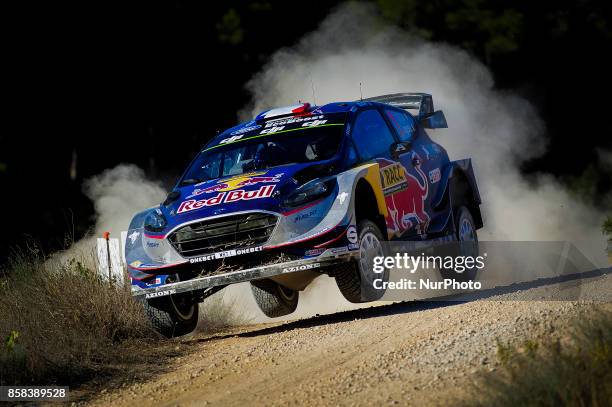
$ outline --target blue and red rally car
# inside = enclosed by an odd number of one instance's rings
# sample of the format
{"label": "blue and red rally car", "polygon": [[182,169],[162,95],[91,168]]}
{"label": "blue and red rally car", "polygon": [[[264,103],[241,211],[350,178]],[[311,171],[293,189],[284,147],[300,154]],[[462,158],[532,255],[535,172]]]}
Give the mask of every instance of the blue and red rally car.
{"label": "blue and red rally car", "polygon": [[211,140],[193,160],[163,203],[136,215],[129,226],[126,255],[134,295],[142,300],[153,324],[163,335],[176,336],[191,332],[197,323],[199,301],[230,284],[250,281],[255,300],[266,315],[276,318],[296,310],[299,295],[318,275],[327,274],[334,277],[342,294],[350,302],[364,302],[379,299],[384,292],[373,288],[372,280],[382,277],[372,272],[373,257],[384,254],[382,241],[424,241],[443,239],[477,242],[476,232],[483,224],[479,206],[481,202],[470,159],[450,161],[444,148],[431,139],[425,129],[447,127],[443,112],[433,110],[432,96],[420,93],[402,93],[353,102],[330,103],[323,106],[311,106],[307,103],[265,111],[250,121],[229,129]]}

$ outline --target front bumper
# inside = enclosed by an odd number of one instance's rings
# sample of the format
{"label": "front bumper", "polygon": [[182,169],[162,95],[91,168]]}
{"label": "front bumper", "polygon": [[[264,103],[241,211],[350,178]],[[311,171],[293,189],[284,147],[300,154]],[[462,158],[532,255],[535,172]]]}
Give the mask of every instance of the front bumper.
{"label": "front bumper", "polygon": [[346,262],[357,256],[359,252],[351,251],[331,256],[303,259],[240,270],[217,275],[196,278],[184,281],[176,282],[148,288],[143,288],[132,285],[132,295],[135,297],[149,299],[210,288],[260,279],[269,278],[283,274],[294,273],[319,269],[336,264]]}

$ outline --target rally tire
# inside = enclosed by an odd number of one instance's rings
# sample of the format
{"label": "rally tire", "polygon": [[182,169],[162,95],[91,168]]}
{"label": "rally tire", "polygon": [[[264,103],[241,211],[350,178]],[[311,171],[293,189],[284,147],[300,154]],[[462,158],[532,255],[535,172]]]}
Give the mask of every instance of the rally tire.
{"label": "rally tire", "polygon": [[358,272],[356,262],[350,261],[339,265],[334,271],[334,275],[338,288],[346,300],[352,303],[358,303],[363,302],[361,294],[361,280]]}
{"label": "rally tire", "polygon": [[271,318],[279,317],[293,313],[297,307],[299,299],[299,292],[282,286],[274,281],[269,279],[251,281],[251,288],[255,301],[263,313],[267,316]]}
{"label": "rally tire", "polygon": [[[384,295],[385,291],[381,289],[375,289],[371,283],[371,278],[381,278],[384,282],[388,281],[389,276],[387,271],[380,275],[373,276],[371,270],[365,270],[360,266],[359,261],[351,261],[337,266],[333,273],[338,287],[340,291],[346,300],[352,303],[364,303],[378,300]],[[359,234],[360,251],[365,238],[367,240],[369,235],[373,236],[380,244],[384,241],[383,236],[376,224],[368,220],[363,220],[356,226]],[[384,255],[384,249],[381,245],[381,254]]]}
{"label": "rally tire", "polygon": [[173,299],[169,297],[162,297],[151,301],[147,300],[143,301],[145,313],[154,329],[162,335],[168,338],[182,336],[192,332],[197,326],[199,314],[199,307],[197,303],[190,304],[182,312],[178,310],[176,305],[173,303]]}
{"label": "rally tire", "polygon": [[[476,225],[468,208],[464,206],[458,206],[453,210],[453,214],[455,230],[454,240],[457,245],[455,256],[470,256],[474,257],[478,256],[478,241]],[[443,278],[450,278],[460,282],[476,281],[478,268],[474,267],[459,274],[452,269],[444,269],[440,270],[441,274]]]}

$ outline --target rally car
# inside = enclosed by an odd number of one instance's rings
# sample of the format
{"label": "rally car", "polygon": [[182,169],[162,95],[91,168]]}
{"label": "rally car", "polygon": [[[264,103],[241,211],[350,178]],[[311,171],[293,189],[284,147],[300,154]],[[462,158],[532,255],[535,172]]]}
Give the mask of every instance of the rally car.
{"label": "rally car", "polygon": [[481,202],[470,159],[450,161],[446,150],[430,138],[425,129],[447,128],[443,111],[434,111],[431,94],[401,93],[363,100],[314,106],[307,103],[264,111],[252,120],[224,131],[209,142],[193,160],[163,203],[135,215],[129,228],[125,255],[131,279],[133,295],[142,300],[153,325],[165,336],[178,336],[193,331],[198,319],[198,302],[231,283],[250,282],[254,298],[263,312],[270,317],[286,316],[296,309],[300,292],[322,273],[334,277],[343,296],[352,303],[379,300],[384,292],[373,287],[372,258],[384,254],[383,241],[431,241],[442,239],[477,242],[477,231],[483,224],[479,206]]}

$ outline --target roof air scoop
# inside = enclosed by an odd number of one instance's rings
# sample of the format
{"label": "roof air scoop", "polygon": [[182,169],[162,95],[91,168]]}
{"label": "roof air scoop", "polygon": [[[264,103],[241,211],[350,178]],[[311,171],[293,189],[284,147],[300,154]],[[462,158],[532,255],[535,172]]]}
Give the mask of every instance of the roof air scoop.
{"label": "roof air scoop", "polygon": [[272,109],[270,110],[264,111],[257,115],[255,119],[257,121],[267,120],[272,118],[276,118],[290,116],[302,116],[309,115],[311,111],[311,107],[310,103],[302,103],[300,104],[294,105]]}

